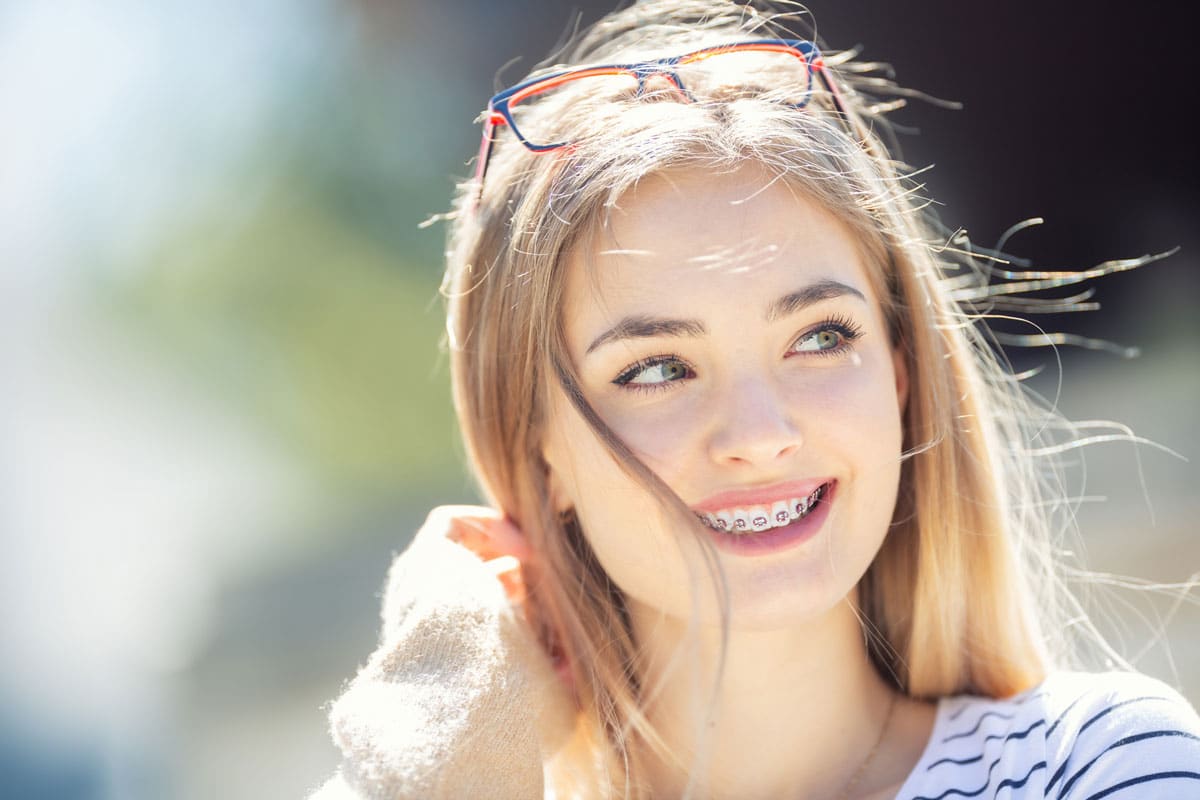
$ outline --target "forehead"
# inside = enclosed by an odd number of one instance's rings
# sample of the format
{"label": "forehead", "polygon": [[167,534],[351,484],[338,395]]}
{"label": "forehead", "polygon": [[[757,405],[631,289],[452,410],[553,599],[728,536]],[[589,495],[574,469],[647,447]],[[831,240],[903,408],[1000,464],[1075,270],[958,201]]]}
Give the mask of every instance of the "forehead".
{"label": "forehead", "polygon": [[836,280],[855,287],[876,304],[862,249],[849,228],[811,198],[757,165],[749,164],[735,170],[715,173],[696,170],[678,170],[649,176],[623,195],[614,206],[605,226],[571,257],[565,289],[569,326],[573,314],[599,311],[602,306],[616,313],[649,311],[693,298],[702,303],[720,298],[746,303],[790,291],[817,280]]}

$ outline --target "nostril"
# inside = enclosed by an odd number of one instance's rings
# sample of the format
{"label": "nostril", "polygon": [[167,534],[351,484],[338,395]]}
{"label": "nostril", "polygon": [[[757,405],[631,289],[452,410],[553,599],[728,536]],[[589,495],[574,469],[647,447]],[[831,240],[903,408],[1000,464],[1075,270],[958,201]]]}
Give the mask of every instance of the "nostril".
{"label": "nostril", "polygon": [[718,459],[733,464],[768,464],[791,456],[799,451],[801,443],[799,435],[794,432],[788,433],[781,431],[773,435],[756,439],[745,436],[715,444],[714,451]]}

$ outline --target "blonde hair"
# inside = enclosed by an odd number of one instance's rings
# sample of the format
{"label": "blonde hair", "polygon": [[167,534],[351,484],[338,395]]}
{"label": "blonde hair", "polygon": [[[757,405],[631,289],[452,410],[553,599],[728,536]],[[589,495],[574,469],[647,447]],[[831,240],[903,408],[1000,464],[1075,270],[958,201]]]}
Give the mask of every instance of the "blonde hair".
{"label": "blonde hair", "polygon": [[[549,390],[556,384],[624,467],[673,509],[687,512],[678,499],[608,428],[582,395],[564,344],[560,314],[568,253],[587,251],[616,200],[641,179],[670,169],[728,170],[752,161],[828,210],[861,240],[893,342],[903,353],[910,381],[899,497],[887,538],[859,585],[860,614],[871,657],[882,675],[911,697],[932,698],[964,692],[1003,698],[1036,685],[1052,666],[1074,666],[1070,645],[1044,635],[1080,612],[1056,576],[1052,551],[1060,530],[1048,510],[1063,503],[1062,492],[1034,457],[1054,428],[1000,361],[981,319],[996,308],[993,279],[1022,276],[997,272],[987,258],[936,240],[922,201],[880,137],[891,102],[871,99],[898,90],[843,53],[829,59],[854,120],[853,134],[820,92],[802,111],[750,91],[690,104],[655,96],[570,97],[570,115],[551,101],[536,113],[563,115],[575,145],[548,155],[530,153],[509,134],[499,135],[482,191],[472,181],[461,184],[452,225],[445,282],[454,400],[469,460],[487,500],[512,517],[526,534],[542,565],[530,588],[549,637],[568,654],[593,746],[611,746],[622,794],[639,796],[637,742],[664,747],[641,714],[638,653],[621,593],[598,563],[576,519],[553,508],[541,447]],[[781,35],[783,17],[722,1],[663,0],[636,4],[597,23],[570,52],[567,64],[636,60],[742,38]]]}

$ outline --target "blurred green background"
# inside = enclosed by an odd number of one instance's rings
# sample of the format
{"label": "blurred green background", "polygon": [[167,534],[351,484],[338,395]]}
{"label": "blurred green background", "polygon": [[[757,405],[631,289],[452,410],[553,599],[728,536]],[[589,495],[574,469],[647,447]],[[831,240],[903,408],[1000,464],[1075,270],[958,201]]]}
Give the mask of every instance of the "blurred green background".
{"label": "blurred green background", "polygon": [[[581,15],[593,20],[608,4],[284,0],[140,3],[0,3],[0,437],[0,616],[6,652],[0,667],[0,768],[13,798],[281,798],[302,796],[336,767],[322,709],[373,647],[383,572],[432,504],[473,501],[450,411],[438,289],[444,231],[417,225],[447,207],[454,180],[469,175],[479,132],[473,121],[493,90],[517,81]],[[1116,419],[1193,460],[1121,443],[1087,450],[1087,473],[1074,472],[1089,565],[1170,586],[1200,572],[1196,522],[1200,448],[1196,250],[1197,154],[1156,115],[1187,81],[1160,60],[1153,81],[1110,69],[1099,82],[1078,77],[1088,49],[1057,48],[1071,37],[1098,41],[1110,20],[1102,3],[1050,11],[1019,3],[984,17],[943,2],[868,5],[810,4],[826,41],[894,62],[902,83],[967,102],[963,113],[913,107],[898,117],[924,134],[904,138],[911,163],[938,165],[927,177],[947,225],[967,225],[986,244],[1017,219],[1044,214],[1050,223],[1013,244],[1040,262],[1075,266],[1182,245],[1179,257],[1099,284],[1107,310],[1061,324],[1143,349],[1137,361],[1081,352],[1021,354],[1021,365],[1045,365],[1034,387],[1060,405],[1074,419]],[[1093,591],[1094,608],[1114,617],[1105,629],[1138,665],[1200,701],[1200,623],[1196,590],[1183,597],[1168,587],[1156,593]],[[1121,10],[1125,30],[1171,54],[1172,20]],[[1148,110],[1134,140],[1108,100],[1116,96]],[[1032,58],[982,58],[978,37],[1015,42]]]}

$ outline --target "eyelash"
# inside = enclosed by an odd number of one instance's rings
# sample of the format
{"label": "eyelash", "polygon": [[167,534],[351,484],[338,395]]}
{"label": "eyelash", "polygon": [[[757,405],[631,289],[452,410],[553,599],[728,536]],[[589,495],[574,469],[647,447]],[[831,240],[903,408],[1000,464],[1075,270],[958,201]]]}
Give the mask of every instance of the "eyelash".
{"label": "eyelash", "polygon": [[[795,339],[789,349],[788,357],[803,356],[833,357],[841,355],[863,336],[861,328],[848,317],[841,315],[835,315],[819,323]],[[666,389],[673,381],[639,384],[632,382],[645,369],[664,364],[677,363],[684,365],[687,373],[685,377],[694,377],[694,371],[685,360],[675,354],[662,354],[639,360],[623,369],[612,383],[627,391],[652,392]],[[824,331],[832,331],[838,333],[843,341],[836,347],[828,350],[806,351],[797,351],[793,348],[810,337]]]}
{"label": "eyelash", "polygon": [[863,335],[861,327],[848,317],[843,315],[835,315],[828,318],[797,338],[789,350],[794,355],[800,355],[800,351],[793,351],[797,344],[818,333],[831,330],[839,334],[842,338],[842,342],[836,347],[828,350],[808,351],[803,351],[803,355],[830,357],[840,355],[852,346]]}
{"label": "eyelash", "polygon": [[651,392],[666,388],[668,384],[675,381],[666,381],[659,383],[647,383],[643,384],[633,383],[633,379],[646,369],[663,364],[676,363],[683,364],[687,371],[686,377],[694,377],[694,372],[688,364],[681,358],[672,354],[665,354],[639,360],[625,368],[612,382],[624,390]]}

